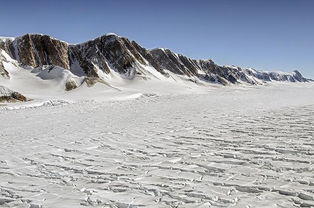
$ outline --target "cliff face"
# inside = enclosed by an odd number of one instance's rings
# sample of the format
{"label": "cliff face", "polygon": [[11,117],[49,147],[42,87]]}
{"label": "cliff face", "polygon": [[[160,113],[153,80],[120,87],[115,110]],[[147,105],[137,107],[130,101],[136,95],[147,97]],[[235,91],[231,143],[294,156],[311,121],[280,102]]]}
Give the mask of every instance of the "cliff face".
{"label": "cliff face", "polygon": [[[201,81],[217,83],[226,85],[226,84],[243,82],[253,84],[275,80],[278,81],[303,82],[308,81],[297,71],[290,73],[262,72],[251,69],[244,69],[239,67],[223,66],[216,65],[212,60],[196,60],[173,52],[168,49],[160,49],[148,50],[142,47],[135,42],[113,34],[109,34],[81,44],[71,45],[48,36],[35,34],[33,35],[28,34],[14,39],[0,39],[0,48],[23,65],[35,67],[40,67],[46,65],[51,65],[58,66],[70,71],[77,76],[84,76],[98,78],[105,74],[109,74],[113,71],[117,72],[125,77],[133,78],[137,75],[145,74],[149,72],[144,70],[147,67],[153,68],[156,72],[168,77],[170,73]],[[2,65],[0,60],[0,74],[3,76],[9,76]]]}
{"label": "cliff face", "polygon": [[31,67],[36,67],[44,65],[56,65],[68,69],[70,68],[68,56],[68,44],[64,42],[54,39],[49,36],[45,35],[36,35],[38,34],[32,35],[28,34],[17,38],[13,40],[8,39],[0,44],[0,48],[7,52],[11,57],[24,65],[33,66]]}
{"label": "cliff face", "polygon": [[77,60],[80,66],[84,71],[88,75],[96,76],[97,69],[99,69],[105,73],[109,73],[111,67],[115,69],[119,73],[123,74],[127,73],[129,68],[130,68],[137,62],[145,65],[145,61],[139,53],[133,46],[128,39],[119,37],[115,35],[106,35],[108,36],[103,36],[91,41],[82,44],[70,46],[71,62],[73,63]]}

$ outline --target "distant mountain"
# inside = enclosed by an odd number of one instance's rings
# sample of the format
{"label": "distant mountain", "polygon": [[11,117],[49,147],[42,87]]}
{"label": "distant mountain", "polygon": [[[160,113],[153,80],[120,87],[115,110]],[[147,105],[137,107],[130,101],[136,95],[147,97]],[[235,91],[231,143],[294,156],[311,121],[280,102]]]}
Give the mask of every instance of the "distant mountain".
{"label": "distant mountain", "polygon": [[119,36],[115,34],[108,34],[80,44],[69,44],[46,35],[36,34],[28,34],[15,38],[0,38],[0,77],[9,78],[10,74],[3,65],[9,59],[15,60],[17,65],[26,68],[33,68],[42,72],[43,79],[52,77],[48,74],[55,70],[59,71],[53,76],[65,76],[68,80],[65,81],[66,89],[70,90],[75,88],[79,85],[78,81],[90,83],[96,81],[106,80],[110,74],[119,74],[123,79],[147,78],[166,79],[174,76],[194,82],[204,82],[215,83],[224,85],[241,83],[256,84],[261,84],[265,82],[277,81],[300,82],[306,82],[310,80],[303,77],[300,72],[294,71],[291,73],[258,71],[250,68],[244,68],[232,66],[220,66],[216,64],[211,60],[197,60],[175,53],[168,49],[164,49],[160,48],[151,50],[145,49],[135,42]]}

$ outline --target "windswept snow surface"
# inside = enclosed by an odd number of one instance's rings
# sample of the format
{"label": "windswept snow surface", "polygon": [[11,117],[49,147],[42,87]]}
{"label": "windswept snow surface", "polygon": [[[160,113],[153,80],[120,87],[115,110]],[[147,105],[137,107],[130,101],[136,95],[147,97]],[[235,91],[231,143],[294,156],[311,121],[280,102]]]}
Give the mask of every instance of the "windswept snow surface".
{"label": "windswept snow surface", "polygon": [[[124,94],[115,90],[107,91],[107,100],[81,100],[53,105],[34,105],[34,107],[0,106],[0,207],[55,208],[108,207],[130,208],[139,207],[282,207],[314,207],[314,141],[314,86],[311,82],[301,84],[274,84],[267,86],[244,86],[209,88],[198,93],[184,93],[174,92],[174,88],[165,86],[167,93],[149,93],[149,91]],[[88,95],[89,88],[80,88],[78,92]],[[112,98],[112,94],[119,94],[117,98]],[[66,96],[75,95],[75,90]],[[92,96],[106,96],[99,91],[99,95]],[[96,85],[94,90],[101,85]]]}

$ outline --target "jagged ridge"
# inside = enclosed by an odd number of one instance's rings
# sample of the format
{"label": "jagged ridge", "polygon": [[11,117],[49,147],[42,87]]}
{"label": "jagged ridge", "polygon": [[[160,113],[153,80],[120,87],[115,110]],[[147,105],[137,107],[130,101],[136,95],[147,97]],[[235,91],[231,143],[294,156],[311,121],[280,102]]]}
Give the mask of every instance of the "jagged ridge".
{"label": "jagged ridge", "polygon": [[[142,47],[134,41],[131,41],[126,38],[118,36],[114,34],[108,34],[84,43],[73,45],[53,38],[47,35],[32,34],[28,34],[17,38],[8,38],[0,39],[0,48],[21,64],[33,67],[41,67],[47,65],[53,65],[69,70],[76,75],[103,79],[105,74],[109,74],[114,71],[119,73],[124,78],[132,79],[138,76],[153,74],[147,67],[152,68],[156,73],[168,77],[173,74],[192,80],[196,82],[200,81],[217,83],[225,85],[231,83],[241,83],[257,84],[273,80],[278,81],[305,82],[310,81],[303,77],[300,72],[296,71],[289,73],[267,72],[258,71],[253,69],[247,69],[231,66],[220,66],[216,64],[211,60],[197,60],[175,53],[168,49],[158,49],[148,50]],[[10,76],[5,70],[0,59],[0,74],[3,76]]]}

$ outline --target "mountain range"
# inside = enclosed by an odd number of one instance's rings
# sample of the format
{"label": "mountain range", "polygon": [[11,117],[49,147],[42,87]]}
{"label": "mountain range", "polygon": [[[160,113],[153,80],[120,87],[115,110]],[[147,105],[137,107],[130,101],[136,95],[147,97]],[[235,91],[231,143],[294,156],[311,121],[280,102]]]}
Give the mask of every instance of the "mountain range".
{"label": "mountain range", "polygon": [[296,70],[290,73],[260,71],[250,68],[244,68],[233,66],[220,66],[210,59],[206,60],[196,60],[174,52],[168,49],[160,48],[149,50],[126,38],[110,33],[92,40],[78,44],[70,44],[47,35],[37,34],[28,34],[14,38],[0,38],[0,75],[1,79],[10,79],[11,75],[12,65],[32,71],[37,76],[43,79],[64,79],[64,90],[70,90],[75,89],[84,83],[92,85],[98,82],[106,82],[110,84],[108,78],[113,74],[117,75],[124,79],[130,80],[139,79],[178,79],[187,80],[196,83],[215,83],[225,85],[241,83],[246,83],[251,85],[262,84],[266,82],[276,81],[297,82],[307,82],[312,80],[304,78],[300,72]]}

